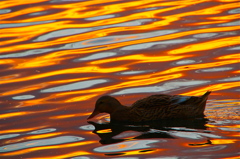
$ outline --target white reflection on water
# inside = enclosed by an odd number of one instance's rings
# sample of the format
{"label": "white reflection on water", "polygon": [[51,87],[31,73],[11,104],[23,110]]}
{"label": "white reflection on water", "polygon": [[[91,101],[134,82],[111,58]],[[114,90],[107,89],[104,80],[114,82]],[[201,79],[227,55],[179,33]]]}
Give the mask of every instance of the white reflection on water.
{"label": "white reflection on water", "polygon": [[[155,45],[162,45],[159,47],[163,48],[167,46],[165,45],[170,45],[179,44],[191,42],[195,41],[197,40],[193,38],[189,38],[187,39],[183,39],[169,40],[157,42],[144,43],[133,45],[127,46],[120,49],[121,50],[137,50],[146,49],[151,47]],[[163,34],[164,36],[164,34],[168,34],[176,32],[175,30],[166,30],[168,31],[163,31],[163,33],[159,33],[158,32],[159,36]]]}
{"label": "white reflection on water", "polygon": [[147,144],[150,144],[158,142],[166,142],[166,140],[136,140],[134,141],[128,141],[115,144],[113,144],[105,146],[98,147],[94,149],[94,151],[99,152],[114,152],[127,151],[131,150],[147,148],[152,147]]}
{"label": "white reflection on water", "polygon": [[183,138],[197,139],[206,138],[204,137],[215,138],[223,138],[220,136],[208,133],[191,132],[186,132],[174,131],[170,131],[172,132],[168,132],[173,136],[175,136]]}
{"label": "white reflection on water", "polygon": [[191,81],[185,80],[187,81],[181,81],[167,82],[162,85],[158,86],[141,87],[133,88],[131,88],[125,89],[111,94],[114,95],[129,94],[134,93],[151,92],[159,92],[168,91],[173,89],[184,88],[191,86],[195,86],[197,85],[209,83],[211,81],[205,80],[197,80]]}
{"label": "white reflection on water", "polygon": [[29,134],[40,134],[52,132],[56,131],[56,128],[45,128],[47,129],[42,129],[33,131],[28,133]]}
{"label": "white reflection on water", "polygon": [[225,71],[233,69],[232,67],[217,67],[219,68],[215,68],[205,69],[198,70],[195,72],[214,72]]}
{"label": "white reflection on water", "polygon": [[84,130],[95,130],[95,127],[94,126],[89,124],[90,125],[84,125],[79,127],[79,129]]}
{"label": "white reflection on water", "polygon": [[11,138],[21,135],[19,134],[8,134],[6,135],[0,135],[0,139],[4,139]]}
{"label": "white reflection on water", "polygon": [[21,100],[32,99],[36,96],[32,95],[21,95],[19,96],[15,96],[11,98],[15,100]]}
{"label": "white reflection on water", "polygon": [[74,59],[74,62],[80,61],[84,61],[93,60],[105,58],[113,56],[117,54],[118,53],[112,52],[102,52],[100,53],[92,54],[88,56],[82,58]]}
{"label": "white reflection on water", "polygon": [[106,19],[115,17],[117,15],[111,14],[109,15],[105,15],[93,17],[87,18],[84,19],[90,21],[99,20]]}
{"label": "white reflection on water", "polygon": [[40,92],[45,93],[55,92],[68,91],[82,89],[92,87],[94,85],[100,84],[101,83],[105,83],[109,81],[105,79],[97,79],[95,80],[91,80],[78,82],[64,85],[51,88],[41,90]]}
{"label": "white reflection on water", "polygon": [[85,138],[74,136],[62,136],[53,138],[46,139],[34,140],[20,143],[5,145],[7,146],[1,146],[0,148],[0,152],[7,152],[14,151],[27,148],[42,146],[53,145],[67,143],[79,141],[84,139]]}

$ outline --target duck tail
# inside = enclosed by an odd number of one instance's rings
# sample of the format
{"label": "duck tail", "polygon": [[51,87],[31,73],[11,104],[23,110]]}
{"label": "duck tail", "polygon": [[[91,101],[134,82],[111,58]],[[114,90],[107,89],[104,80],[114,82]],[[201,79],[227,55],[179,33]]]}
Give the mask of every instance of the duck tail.
{"label": "duck tail", "polygon": [[199,97],[198,104],[197,102],[198,107],[197,110],[203,117],[204,115],[204,111],[206,106],[206,102],[210,93],[211,93],[211,91],[207,91],[206,93]]}
{"label": "duck tail", "polygon": [[198,100],[198,104],[200,107],[204,107],[205,110],[205,108],[206,102],[210,93],[212,92],[210,91],[208,91],[197,99],[200,99]]}
{"label": "duck tail", "polygon": [[212,91],[207,91],[205,94],[200,97],[203,102],[205,102],[208,98],[208,97],[211,92]]}

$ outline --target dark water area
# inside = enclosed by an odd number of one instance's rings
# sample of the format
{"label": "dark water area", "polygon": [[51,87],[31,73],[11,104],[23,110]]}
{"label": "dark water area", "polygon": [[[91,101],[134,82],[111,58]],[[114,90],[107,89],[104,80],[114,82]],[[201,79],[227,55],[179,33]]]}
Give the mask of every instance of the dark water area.
{"label": "dark water area", "polygon": [[[0,159],[94,159],[103,158],[122,159],[126,158],[133,159],[159,159],[202,158],[207,159],[218,158],[231,159],[240,158],[239,135],[240,126],[239,115],[240,56],[239,52],[240,48],[240,2],[236,0],[132,0],[126,1],[120,0],[92,1],[76,0],[46,0],[16,1],[2,0],[0,4],[0,132]],[[130,105],[137,100],[152,94],[162,94],[201,95],[208,90],[212,91],[207,102],[205,112],[205,120],[171,120],[138,124],[127,124],[111,123],[108,114],[101,114],[92,120],[86,121],[94,108],[95,102],[100,96],[111,95],[115,97],[125,105]]]}

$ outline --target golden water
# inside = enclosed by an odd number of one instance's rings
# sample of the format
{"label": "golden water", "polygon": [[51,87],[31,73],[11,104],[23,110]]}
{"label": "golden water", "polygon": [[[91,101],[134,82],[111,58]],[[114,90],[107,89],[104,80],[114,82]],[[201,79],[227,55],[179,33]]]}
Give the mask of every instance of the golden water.
{"label": "golden water", "polygon": [[[21,158],[42,159],[52,158],[56,159],[67,158],[76,159],[107,158],[162,158],[166,157],[179,158],[226,158],[231,159],[239,157],[239,89],[240,31],[240,2],[236,0],[119,0],[108,0],[104,1],[96,0],[87,1],[81,0],[2,0],[0,4],[0,94],[0,158],[13,159]],[[209,98],[205,111],[206,117],[210,121],[193,123],[185,121],[174,125],[160,125],[163,123],[154,123],[147,125],[112,125],[108,123],[109,116],[103,114],[94,119],[95,122],[87,122],[86,118],[92,112],[96,99],[103,95],[113,95],[126,105],[130,105],[135,101],[148,95],[158,93],[192,95],[200,95],[208,90],[213,91]]]}

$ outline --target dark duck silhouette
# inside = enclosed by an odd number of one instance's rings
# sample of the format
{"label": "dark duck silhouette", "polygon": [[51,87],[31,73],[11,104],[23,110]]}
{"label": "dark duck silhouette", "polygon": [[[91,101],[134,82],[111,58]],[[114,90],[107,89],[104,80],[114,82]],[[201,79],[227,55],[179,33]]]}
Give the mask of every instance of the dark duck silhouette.
{"label": "dark duck silhouette", "polygon": [[109,113],[111,121],[120,121],[139,122],[159,120],[161,119],[192,118],[204,117],[204,112],[206,103],[208,95],[212,92],[208,91],[203,95],[198,97],[196,96],[169,95],[162,94],[152,95],[137,101],[131,106],[125,106],[120,103],[116,98],[109,96],[103,96],[99,98],[96,102],[94,112],[87,118],[90,119],[100,113]]}

